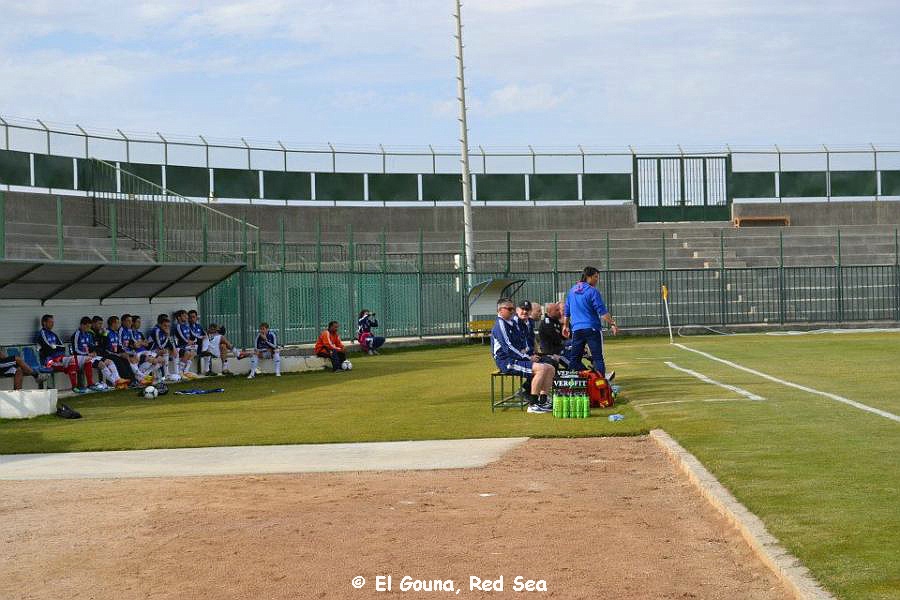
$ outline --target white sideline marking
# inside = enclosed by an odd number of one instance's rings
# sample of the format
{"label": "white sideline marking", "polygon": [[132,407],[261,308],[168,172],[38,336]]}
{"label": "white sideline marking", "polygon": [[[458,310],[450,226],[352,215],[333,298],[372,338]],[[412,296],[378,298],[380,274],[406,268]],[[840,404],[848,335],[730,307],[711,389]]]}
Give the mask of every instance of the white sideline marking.
{"label": "white sideline marking", "polygon": [[766,399],[749,391],[739,387],[717,381],[701,373],[681,367],[671,362],[667,361],[664,363],[671,368],[686,373],[707,383],[715,385],[734,392],[750,400],[757,401],[765,400]]}
{"label": "white sideline marking", "polygon": [[640,407],[671,404],[680,403],[703,402],[726,402],[741,401],[741,398],[716,398],[714,399],[691,399],[679,400],[663,401],[634,404],[631,406]]}
{"label": "white sideline marking", "polygon": [[710,359],[732,367],[758,376],[773,382],[804,391],[813,394],[822,396],[889,419],[900,423],[900,416],[890,412],[869,406],[859,402],[834,394],[817,390],[812,388],[788,381],[780,379],[775,377],[715,356],[711,354],[676,343],[675,346],[701,355]]}

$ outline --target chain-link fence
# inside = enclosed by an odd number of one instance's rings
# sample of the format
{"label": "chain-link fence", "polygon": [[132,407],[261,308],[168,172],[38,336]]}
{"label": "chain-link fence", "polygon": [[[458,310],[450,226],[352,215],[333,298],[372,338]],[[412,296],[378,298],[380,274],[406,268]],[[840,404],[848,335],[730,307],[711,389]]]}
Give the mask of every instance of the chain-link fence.
{"label": "chain-link fence", "polygon": [[[726,326],[730,325],[868,321],[900,321],[900,265],[870,266],[786,267],[609,271],[601,273],[600,290],[621,327],[664,327],[665,319],[660,290],[663,283],[668,285],[672,325]],[[278,331],[284,344],[310,343],[331,319],[339,322],[342,338],[353,339],[359,310],[366,309],[375,312],[381,325],[380,333],[389,337],[408,336],[465,335],[469,318],[465,282],[459,271],[397,273],[241,271],[204,294],[199,301],[204,320],[225,325],[234,339],[244,346],[252,339],[259,322],[267,321]],[[526,280],[514,298],[543,302],[558,300],[578,278],[577,272],[478,273],[477,281],[498,277]]]}

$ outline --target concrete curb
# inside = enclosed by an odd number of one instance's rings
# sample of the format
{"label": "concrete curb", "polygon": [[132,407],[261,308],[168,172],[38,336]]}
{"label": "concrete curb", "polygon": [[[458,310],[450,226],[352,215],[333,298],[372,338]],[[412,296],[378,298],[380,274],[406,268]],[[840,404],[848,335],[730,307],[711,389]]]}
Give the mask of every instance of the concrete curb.
{"label": "concrete curb", "polygon": [[699,460],[681,446],[663,430],[655,429],[650,432],[650,437],[662,448],[673,463],[680,468],[706,499],[735,526],[760,560],[773,571],[798,600],[835,600],[835,597],[825,590],[812,576],[799,560],[782,547],[776,538],[767,531],[762,521],[739,502],[733,496],[703,465]]}

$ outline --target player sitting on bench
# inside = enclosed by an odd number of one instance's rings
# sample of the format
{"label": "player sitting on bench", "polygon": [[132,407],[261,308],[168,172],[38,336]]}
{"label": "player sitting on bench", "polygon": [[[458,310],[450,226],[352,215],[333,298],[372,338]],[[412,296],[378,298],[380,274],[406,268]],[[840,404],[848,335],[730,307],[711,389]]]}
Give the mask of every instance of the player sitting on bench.
{"label": "player sitting on bench", "polygon": [[220,330],[216,324],[210,324],[207,329],[206,335],[201,339],[201,351],[199,355],[201,358],[201,371],[208,376],[215,376],[216,374],[212,369],[212,358],[219,358],[222,363],[222,375],[233,375],[229,368],[230,354],[239,360],[251,355],[253,352],[236,351],[234,346]]}
{"label": "player sitting on bench", "polygon": [[255,350],[251,356],[251,361],[250,372],[247,379],[252,379],[256,376],[259,358],[273,359],[274,364],[275,374],[276,378],[281,376],[281,364],[280,349],[277,343],[277,338],[275,333],[270,330],[268,323],[264,322],[259,325],[259,332],[256,339]]}
{"label": "player sitting on bench", "polygon": [[20,356],[9,356],[4,352],[0,350],[0,377],[13,377],[13,390],[21,390],[24,376],[27,375],[33,376],[38,383],[48,380],[48,374],[44,373],[36,373],[28,366]]}
{"label": "player sitting on bench", "polygon": [[76,393],[87,393],[87,389],[79,387],[77,378],[78,366],[76,356],[66,356],[65,347],[58,335],[52,331],[54,324],[54,315],[46,314],[41,317],[41,327],[36,336],[36,341],[39,347],[39,355],[41,363],[46,367],[56,372],[64,372],[70,380],[72,391]]}

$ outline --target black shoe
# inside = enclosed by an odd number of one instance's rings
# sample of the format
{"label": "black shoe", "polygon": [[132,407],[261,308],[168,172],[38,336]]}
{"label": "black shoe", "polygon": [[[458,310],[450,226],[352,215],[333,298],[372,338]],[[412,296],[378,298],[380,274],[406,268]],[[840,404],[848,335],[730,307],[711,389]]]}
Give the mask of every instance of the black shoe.
{"label": "black shoe", "polygon": [[552,403],[549,397],[545,394],[541,394],[538,398],[538,404],[543,407],[548,407],[552,409]]}

